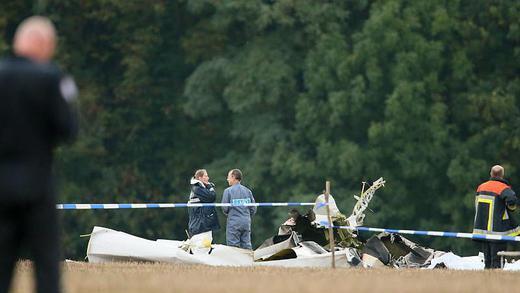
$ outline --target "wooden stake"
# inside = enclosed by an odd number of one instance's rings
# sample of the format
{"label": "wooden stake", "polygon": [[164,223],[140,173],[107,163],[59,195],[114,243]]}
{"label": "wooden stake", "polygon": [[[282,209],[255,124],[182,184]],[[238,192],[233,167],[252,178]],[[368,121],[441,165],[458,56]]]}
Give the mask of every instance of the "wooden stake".
{"label": "wooden stake", "polygon": [[329,226],[328,228],[329,236],[329,247],[332,253],[332,268],[335,268],[335,244],[333,231],[332,224],[333,226],[332,219],[330,213],[329,197],[330,193],[330,182],[326,180],[325,196],[325,200],[327,204],[327,214]]}

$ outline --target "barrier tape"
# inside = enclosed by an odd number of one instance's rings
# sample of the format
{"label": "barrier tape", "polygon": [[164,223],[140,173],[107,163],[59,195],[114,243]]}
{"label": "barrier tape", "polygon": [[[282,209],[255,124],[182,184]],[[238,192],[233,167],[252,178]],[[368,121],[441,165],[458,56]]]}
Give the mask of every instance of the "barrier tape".
{"label": "barrier tape", "polygon": [[[137,203],[105,204],[57,204],[55,208],[63,210],[73,210],[96,209],[139,209],[162,208],[176,208],[199,207],[235,207],[239,206],[248,207],[252,206],[261,207],[276,207],[299,206],[314,206],[316,203],[302,202],[282,202],[280,203],[242,203],[238,204],[226,203]],[[317,204],[318,208],[326,205],[326,203],[321,203]]]}
{"label": "barrier tape", "polygon": [[[133,203],[111,204],[57,204],[55,208],[62,210],[74,210],[97,209],[138,209],[161,208],[177,208],[200,207],[235,207],[239,206],[246,207],[252,206],[261,207],[276,207],[299,206],[315,206],[316,203],[302,202],[281,202],[279,203],[243,203],[239,204],[225,203]],[[520,242],[520,236],[488,235],[457,232],[435,231],[395,229],[390,229],[369,227],[357,226],[359,227],[347,226],[334,226],[332,228],[372,232],[385,232],[389,233],[414,235],[472,239],[487,240],[512,241]],[[328,222],[319,222],[323,227],[328,227]],[[318,208],[326,205],[326,203],[318,203],[316,206]]]}
{"label": "barrier tape", "polygon": [[[392,229],[376,228],[358,226],[360,227],[346,226],[333,226],[333,228],[342,229],[355,230],[359,231],[382,232],[401,234],[418,235],[429,236],[444,237],[459,238],[463,238],[485,240],[490,240],[511,241],[520,242],[520,236],[491,235],[476,234],[470,233],[435,231],[409,230]],[[328,222],[321,222],[320,224],[323,226],[328,227]]]}

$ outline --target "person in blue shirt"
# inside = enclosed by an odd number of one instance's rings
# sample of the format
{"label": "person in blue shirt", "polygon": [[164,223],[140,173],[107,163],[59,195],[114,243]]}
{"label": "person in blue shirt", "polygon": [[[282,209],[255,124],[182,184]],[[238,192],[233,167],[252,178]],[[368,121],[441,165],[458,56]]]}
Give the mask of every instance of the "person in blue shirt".
{"label": "person in blue shirt", "polygon": [[241,184],[242,176],[242,172],[238,169],[233,169],[228,172],[227,180],[230,187],[226,188],[224,191],[222,199],[222,203],[230,203],[234,206],[228,207],[223,207],[223,213],[227,216],[226,235],[226,239],[227,245],[247,249],[252,249],[251,240],[251,218],[256,212],[256,206],[243,206],[244,204],[255,203],[251,190]]}

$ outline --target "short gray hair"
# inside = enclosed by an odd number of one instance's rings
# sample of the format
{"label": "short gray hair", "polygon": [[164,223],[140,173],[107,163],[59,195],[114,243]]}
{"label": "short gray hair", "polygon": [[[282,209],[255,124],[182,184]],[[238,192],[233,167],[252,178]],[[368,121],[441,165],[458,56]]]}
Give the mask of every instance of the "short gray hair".
{"label": "short gray hair", "polygon": [[231,174],[236,180],[241,181],[242,179],[242,174],[241,170],[237,169],[233,169],[231,170],[230,171]]}
{"label": "short gray hair", "polygon": [[491,168],[490,175],[492,177],[503,178],[505,173],[504,169],[503,167],[499,165],[496,165]]}
{"label": "short gray hair", "polygon": [[54,25],[50,19],[46,17],[42,16],[31,16],[22,21],[17,28],[15,35],[15,38],[29,31],[39,29],[44,31],[42,32],[49,34],[54,40],[56,37],[56,30]]}

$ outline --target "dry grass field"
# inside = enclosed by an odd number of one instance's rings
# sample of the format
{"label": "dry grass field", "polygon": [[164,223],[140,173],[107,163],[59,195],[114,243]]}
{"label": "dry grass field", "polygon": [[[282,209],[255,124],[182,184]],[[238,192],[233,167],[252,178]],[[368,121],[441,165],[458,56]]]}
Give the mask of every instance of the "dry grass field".
{"label": "dry grass field", "polygon": [[[65,263],[63,270],[63,284],[66,292],[72,293],[117,292],[133,293],[162,292],[204,292],[213,293],[230,292],[267,293],[282,292],[286,293],[323,292],[439,292],[515,292],[520,288],[520,273],[499,271],[475,271],[427,270],[408,269],[404,270],[390,269],[295,269],[254,267],[250,268],[213,267],[188,265],[128,263],[110,264]],[[32,292],[32,274],[30,262],[23,262],[19,266],[12,292],[19,293]]]}

